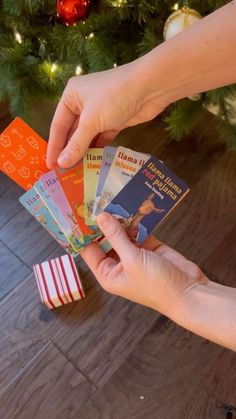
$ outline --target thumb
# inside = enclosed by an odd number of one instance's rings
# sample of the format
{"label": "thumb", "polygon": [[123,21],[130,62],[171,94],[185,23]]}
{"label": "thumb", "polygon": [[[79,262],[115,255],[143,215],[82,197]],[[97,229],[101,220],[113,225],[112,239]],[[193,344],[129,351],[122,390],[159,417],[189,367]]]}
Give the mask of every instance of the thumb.
{"label": "thumb", "polygon": [[58,161],[58,166],[66,168],[71,167],[77,163],[83,156],[86,152],[96,133],[94,131],[88,124],[83,121],[82,112],[79,122],[78,127],[72,135],[67,144],[59,156]]}
{"label": "thumb", "polygon": [[100,214],[96,218],[99,228],[100,228],[110,244],[123,262],[128,259],[133,258],[137,256],[138,250],[134,244],[132,244],[120,222],[114,218],[111,214],[104,212]]}

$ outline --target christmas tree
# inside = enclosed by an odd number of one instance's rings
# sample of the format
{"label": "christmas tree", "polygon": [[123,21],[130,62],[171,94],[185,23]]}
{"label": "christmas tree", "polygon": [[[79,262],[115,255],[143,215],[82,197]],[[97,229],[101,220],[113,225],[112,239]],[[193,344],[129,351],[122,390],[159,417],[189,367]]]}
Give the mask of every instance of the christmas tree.
{"label": "christmas tree", "polygon": [[[0,101],[7,100],[13,115],[18,115],[30,121],[30,111],[33,99],[38,98],[59,99],[67,81],[72,76],[111,68],[131,61],[146,53],[159,44],[163,42],[163,30],[168,17],[185,6],[191,8],[194,16],[200,15],[204,16],[229,2],[221,0],[186,1],[158,0],[96,0],[24,0],[3,0],[0,5]],[[231,146],[236,146],[236,128],[232,121],[235,116],[235,110],[230,99],[235,98],[236,86],[232,85],[202,93],[196,97],[180,101],[170,106],[163,115],[167,129],[171,138],[178,140],[185,138],[198,123],[202,110],[214,106],[217,110],[217,115],[214,120],[219,134]]]}

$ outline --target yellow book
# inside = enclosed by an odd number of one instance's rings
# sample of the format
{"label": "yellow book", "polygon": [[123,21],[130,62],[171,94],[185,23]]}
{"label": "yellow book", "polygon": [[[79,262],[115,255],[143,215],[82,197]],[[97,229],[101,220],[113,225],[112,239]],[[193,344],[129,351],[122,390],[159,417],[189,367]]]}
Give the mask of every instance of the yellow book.
{"label": "yellow book", "polygon": [[96,223],[92,218],[93,211],[93,207],[95,202],[96,192],[97,185],[99,177],[101,166],[103,154],[103,148],[89,148],[87,154],[83,157],[84,179],[84,209],[85,221],[87,225],[95,225]]}

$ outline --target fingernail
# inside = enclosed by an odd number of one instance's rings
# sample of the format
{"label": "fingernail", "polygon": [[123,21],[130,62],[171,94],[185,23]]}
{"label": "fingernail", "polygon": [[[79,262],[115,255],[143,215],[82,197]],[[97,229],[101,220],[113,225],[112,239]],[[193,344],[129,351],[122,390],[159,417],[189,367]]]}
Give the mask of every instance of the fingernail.
{"label": "fingernail", "polygon": [[111,222],[111,215],[109,213],[103,212],[104,213],[101,213],[97,216],[96,220],[98,225],[101,229],[105,227],[106,227],[106,225],[110,220]]}
{"label": "fingernail", "polygon": [[72,166],[72,161],[70,157],[67,153],[68,152],[62,151],[63,152],[59,155],[58,159],[58,163],[61,167],[61,165],[66,166],[64,165],[68,166]]}

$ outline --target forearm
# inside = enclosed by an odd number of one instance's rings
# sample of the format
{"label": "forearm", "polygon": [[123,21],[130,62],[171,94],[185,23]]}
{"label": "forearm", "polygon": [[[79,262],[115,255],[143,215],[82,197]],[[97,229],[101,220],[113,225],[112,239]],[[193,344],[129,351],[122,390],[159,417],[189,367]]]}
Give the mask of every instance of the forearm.
{"label": "forearm", "polygon": [[193,332],[218,344],[229,348],[236,351],[236,288],[231,288],[209,281],[205,284],[200,284],[190,288],[184,295],[180,296],[179,301],[170,313],[170,318],[183,327]]}
{"label": "forearm", "polygon": [[234,1],[209,15],[174,37],[155,48],[143,57],[133,62],[133,69],[136,74],[136,80],[140,80],[141,95],[145,95],[146,100],[158,103],[163,102],[167,105],[182,98],[201,92],[236,82],[236,1]]}

